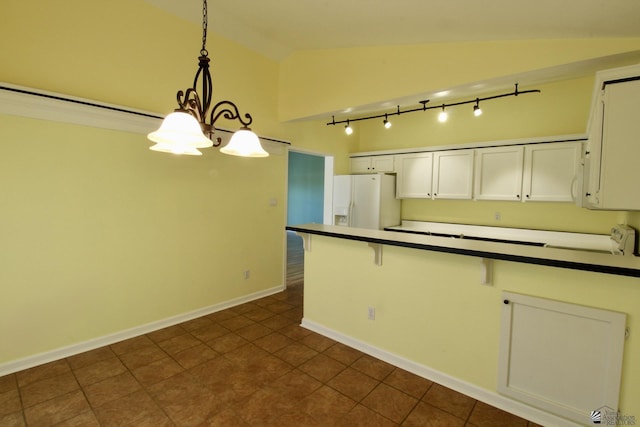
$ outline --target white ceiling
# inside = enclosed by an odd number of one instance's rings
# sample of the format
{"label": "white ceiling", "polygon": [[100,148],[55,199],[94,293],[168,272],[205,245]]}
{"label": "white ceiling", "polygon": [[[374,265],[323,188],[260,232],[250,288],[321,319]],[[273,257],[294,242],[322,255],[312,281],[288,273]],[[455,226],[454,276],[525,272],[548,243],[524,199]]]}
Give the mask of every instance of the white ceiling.
{"label": "white ceiling", "polygon": [[[280,60],[297,50],[389,45],[499,40],[640,37],[640,0],[272,0],[208,0],[208,30],[220,34],[272,59]],[[640,61],[640,50],[634,52],[541,70],[537,70],[517,76],[506,76],[461,87],[442,88],[439,92],[420,94],[407,98],[389,100],[375,104],[358,106],[332,113],[356,115],[414,104],[421,99],[453,98],[513,88],[514,82],[531,85],[592,74],[599,69],[611,68]],[[185,19],[198,23],[202,23],[202,0],[145,0],[150,3]]]}
{"label": "white ceiling", "polygon": [[[210,0],[208,6],[210,29],[274,59],[279,60],[296,50],[442,42],[534,39],[640,37],[640,0],[273,0]],[[146,0],[149,2],[184,18],[198,23],[202,22],[202,0]]]}

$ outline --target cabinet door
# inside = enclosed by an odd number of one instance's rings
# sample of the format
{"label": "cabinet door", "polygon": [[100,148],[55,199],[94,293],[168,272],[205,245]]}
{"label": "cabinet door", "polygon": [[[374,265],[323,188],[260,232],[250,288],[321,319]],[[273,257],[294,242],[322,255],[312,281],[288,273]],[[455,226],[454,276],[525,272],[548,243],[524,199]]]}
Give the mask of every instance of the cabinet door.
{"label": "cabinet door", "polygon": [[396,156],[396,167],[397,171],[396,190],[397,198],[431,198],[432,178],[432,153],[416,153]]}
{"label": "cabinet door", "polygon": [[382,155],[376,156],[353,157],[350,159],[351,173],[355,174],[362,173],[390,173],[394,172],[394,155]]}
{"label": "cabinet door", "polygon": [[350,160],[350,167],[351,173],[355,174],[360,173],[371,173],[371,157],[352,157]]}
{"label": "cabinet door", "polygon": [[561,143],[533,144],[525,146],[524,163],[523,190],[523,201],[539,201],[572,202],[577,195],[575,187],[579,171],[579,164],[581,156],[581,142],[563,142]]}
{"label": "cabinet door", "polygon": [[502,147],[476,149],[475,160],[474,199],[481,200],[508,200],[517,201],[521,200],[522,179],[523,165],[523,156],[524,150],[523,146],[508,146]]}
{"label": "cabinet door", "polygon": [[607,209],[632,210],[640,210],[640,196],[638,190],[638,183],[640,179],[640,166],[638,161],[640,157],[640,79],[605,86],[602,138],[602,153],[600,169],[600,192],[597,196],[601,207]]}
{"label": "cabinet door", "polygon": [[387,172],[385,173],[395,172],[394,166],[394,162],[395,156],[393,155],[385,155],[381,156],[373,156],[371,159],[371,166],[374,172]]}
{"label": "cabinet door", "polygon": [[441,199],[471,199],[473,190],[473,170],[474,150],[454,150],[450,151],[434,152],[433,197]]}

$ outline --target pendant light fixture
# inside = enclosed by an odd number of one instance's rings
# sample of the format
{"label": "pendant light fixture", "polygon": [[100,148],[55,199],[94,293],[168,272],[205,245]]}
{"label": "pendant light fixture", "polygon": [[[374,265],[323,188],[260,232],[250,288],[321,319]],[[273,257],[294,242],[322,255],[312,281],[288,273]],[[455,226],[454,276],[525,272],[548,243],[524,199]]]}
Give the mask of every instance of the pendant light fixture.
{"label": "pendant light fixture", "polygon": [[[253,120],[250,114],[241,115],[237,107],[233,102],[225,100],[218,102],[208,113],[212,100],[212,92],[213,86],[209,66],[210,61],[206,47],[206,41],[208,20],[207,9],[207,1],[203,0],[203,28],[202,45],[199,58],[199,68],[195,76],[193,85],[184,92],[180,89],[177,93],[178,108],[164,119],[159,129],[149,134],[148,138],[157,144],[149,148],[152,150],[177,154],[202,155],[198,149],[221,145],[222,139],[218,137],[212,140],[215,129],[215,123],[221,117],[230,120],[237,120],[241,125],[240,130],[233,134],[229,143],[220,150],[222,153],[239,156],[250,157],[265,157],[269,155],[262,147],[258,137],[249,127]],[[198,80],[201,79],[202,95],[197,94]]]}

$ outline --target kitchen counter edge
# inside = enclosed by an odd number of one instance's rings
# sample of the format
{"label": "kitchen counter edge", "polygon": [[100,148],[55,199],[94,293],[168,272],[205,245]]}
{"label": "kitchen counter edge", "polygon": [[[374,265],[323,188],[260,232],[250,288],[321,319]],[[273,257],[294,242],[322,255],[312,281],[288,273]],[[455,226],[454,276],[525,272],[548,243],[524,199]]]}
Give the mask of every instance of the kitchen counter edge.
{"label": "kitchen counter edge", "polygon": [[578,250],[522,245],[507,243],[460,239],[399,232],[317,224],[302,224],[304,225],[286,226],[286,230],[330,237],[431,251],[448,253],[547,266],[634,277],[640,277],[640,257],[615,255]]}

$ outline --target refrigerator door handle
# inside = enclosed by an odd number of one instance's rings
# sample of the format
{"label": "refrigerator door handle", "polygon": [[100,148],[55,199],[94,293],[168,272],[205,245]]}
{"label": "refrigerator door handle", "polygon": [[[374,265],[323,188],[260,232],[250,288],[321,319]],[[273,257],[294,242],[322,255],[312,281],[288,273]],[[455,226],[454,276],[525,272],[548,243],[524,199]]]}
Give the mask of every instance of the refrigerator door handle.
{"label": "refrigerator door handle", "polygon": [[352,199],[349,204],[348,224],[349,227],[351,227],[353,223],[353,219],[354,203]]}

